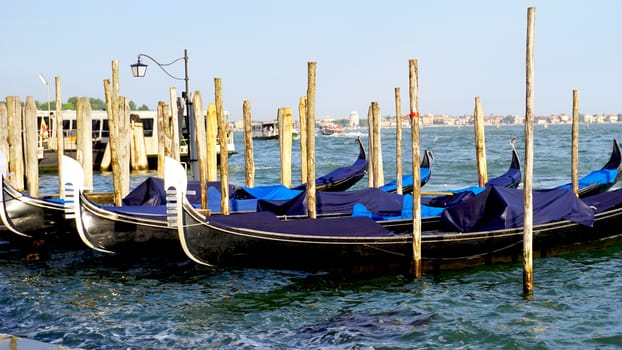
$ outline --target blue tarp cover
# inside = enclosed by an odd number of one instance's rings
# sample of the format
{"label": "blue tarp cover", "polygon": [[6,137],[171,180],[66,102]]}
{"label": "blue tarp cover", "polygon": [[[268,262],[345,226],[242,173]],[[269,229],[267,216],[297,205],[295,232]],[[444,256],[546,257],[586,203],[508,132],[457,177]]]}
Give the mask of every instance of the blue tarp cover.
{"label": "blue tarp cover", "polygon": [[235,198],[250,198],[272,200],[288,200],[293,198],[302,193],[302,190],[298,190],[290,189],[283,185],[277,185],[262,186],[252,187],[247,187],[245,186],[238,189],[235,195]]}
{"label": "blue tarp cover", "polygon": [[[400,215],[382,215],[372,212],[362,203],[356,203],[354,206],[352,216],[365,216],[377,221],[386,220],[395,220],[412,218],[413,214],[413,200],[412,195],[408,194],[403,196],[403,201],[402,210]],[[445,208],[430,207],[422,204],[421,207],[421,217],[432,217],[439,216]]]}
{"label": "blue tarp cover", "polygon": [[[397,216],[401,215],[403,196],[393,193],[388,193],[376,188],[365,188],[365,189],[342,192],[332,192],[316,191],[316,214],[334,214],[338,213],[351,215],[355,203],[361,203],[366,206],[369,210],[380,215]],[[290,200],[283,201],[273,200],[258,200],[257,207],[257,211],[269,211],[279,215],[307,215],[306,202],[307,202],[306,191],[303,191],[300,195]]]}
{"label": "blue tarp cover", "polygon": [[[583,177],[578,181],[578,185],[579,189],[595,184],[606,184],[615,182],[618,171],[617,169],[603,169],[594,171]],[[564,185],[559,186],[556,188],[572,189],[572,185],[573,184],[569,183]]]}
{"label": "blue tarp cover", "polygon": [[[470,232],[523,227],[524,211],[523,191],[501,187],[490,187],[480,194],[455,206],[447,208],[441,215],[441,223],[447,230],[456,230],[460,232]],[[563,189],[553,189],[551,190],[533,191],[533,224],[538,225],[561,219],[567,219],[588,226],[592,226],[594,218],[594,210],[578,198],[570,191]]]}

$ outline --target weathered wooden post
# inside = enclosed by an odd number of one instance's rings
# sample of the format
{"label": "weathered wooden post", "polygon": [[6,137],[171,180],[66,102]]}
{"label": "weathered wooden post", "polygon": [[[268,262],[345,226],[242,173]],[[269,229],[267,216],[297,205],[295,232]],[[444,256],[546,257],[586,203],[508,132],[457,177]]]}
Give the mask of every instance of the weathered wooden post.
{"label": "weathered wooden post", "polygon": [[372,110],[372,136],[372,143],[373,155],[372,159],[373,167],[373,182],[372,186],[377,189],[380,185],[379,181],[380,177],[379,152],[380,154],[380,138],[379,131],[380,133],[379,122],[379,111],[378,102],[371,102]]}
{"label": "weathered wooden post", "polygon": [[[166,153],[166,143],[168,142],[165,130],[168,124],[168,107],[164,101],[159,101],[157,106],[158,140],[157,168],[157,175],[160,179],[164,177],[164,165]],[[170,155],[168,156],[175,157]]]}
{"label": "weathered wooden post", "polygon": [[396,189],[397,194],[403,194],[403,185],[402,158],[402,133],[401,110],[401,103],[400,88],[396,86],[395,91],[395,100],[396,114],[395,118],[396,124],[396,183],[397,188]]}
{"label": "weathered wooden post", "polygon": [[368,123],[368,161],[368,187],[374,187],[375,163],[375,157],[373,145],[374,145],[374,131],[373,133],[375,122],[374,124],[374,120],[373,107],[371,103],[369,104],[367,117]]}
{"label": "weathered wooden post", "polygon": [[37,149],[38,145],[37,138],[38,131],[37,124],[37,109],[33,96],[27,96],[23,115],[24,135],[25,169],[27,188],[30,195],[34,197],[38,197],[39,184],[38,181],[38,164]]}
{"label": "weathered wooden post", "polygon": [[377,146],[376,156],[376,165],[374,169],[376,173],[374,180],[379,185],[376,187],[382,186],[384,183],[383,157],[382,148],[382,117],[379,105],[376,102],[376,107],[374,120],[376,127],[376,136],[374,137],[374,141]]}
{"label": "weathered wooden post", "polygon": [[130,114],[130,144],[131,166],[132,170],[148,170],[148,160],[147,156],[145,139],[144,134],[144,127],[142,121],[137,121],[140,117],[136,114]]}
{"label": "weathered wooden post", "polygon": [[213,182],[217,180],[217,160],[218,154],[216,144],[217,136],[218,132],[217,115],[216,105],[213,103],[209,103],[207,111],[207,123],[206,127],[207,139],[207,161],[208,165],[207,172],[207,181]]}
{"label": "weathered wooden post", "polygon": [[409,62],[409,87],[410,109],[411,128],[412,140],[411,142],[412,152],[413,198],[413,249],[414,271],[414,277],[419,279],[422,275],[421,233],[421,212],[420,207],[421,195],[420,188],[421,190],[420,158],[419,114],[418,99],[418,63],[416,59],[411,59]]}
{"label": "weathered wooden post", "polygon": [[528,295],[533,295],[533,253],[532,249],[533,241],[533,193],[532,195],[533,155],[534,150],[533,141],[534,99],[533,89],[534,85],[534,43],[535,21],[535,7],[528,7],[528,14],[527,36],[526,49],[526,102],[525,125],[525,152],[524,197],[524,227],[523,250],[523,294]]}
{"label": "weathered wooden post", "polygon": [[195,91],[193,94],[193,101],[192,106],[194,110],[193,116],[194,116],[195,135],[196,145],[196,155],[198,163],[198,179],[200,184],[201,208],[206,209],[207,207],[207,187],[206,187],[208,167],[207,154],[207,148],[205,112],[203,110],[203,103],[201,95],[199,91]]}
{"label": "weathered wooden post", "polygon": [[250,101],[245,99],[243,102],[243,115],[244,135],[245,157],[245,187],[254,187],[254,180],[255,174],[253,146],[252,135],[252,115]]}
{"label": "weathered wooden post", "polygon": [[227,137],[227,133],[223,108],[222,87],[222,82],[221,78],[214,78],[215,86],[215,101],[218,130],[218,134],[220,153],[220,171],[221,193],[221,211],[223,215],[230,215],[228,179],[228,160]]}
{"label": "weathered wooden post", "polygon": [[299,100],[298,110],[299,112],[299,141],[300,145],[301,167],[301,183],[307,183],[308,181],[306,177],[307,175],[307,138],[306,105],[306,96],[301,96]]}
{"label": "weathered wooden post", "polygon": [[5,156],[8,162],[9,153],[8,132],[8,123],[7,104],[4,102],[0,102],[0,150]]}
{"label": "weathered wooden post", "polygon": [[125,98],[119,97],[119,75],[118,60],[112,60],[112,83],[108,80],[104,80],[104,85],[109,125],[109,141],[111,157],[111,163],[113,175],[113,192],[114,204],[118,206],[122,205],[122,199],[129,191],[129,174],[130,170],[129,155],[126,150],[130,148],[129,133],[130,126],[129,107]]}
{"label": "weathered wooden post", "polygon": [[171,157],[180,162],[180,140],[179,123],[180,115],[179,117],[178,100],[175,86],[169,88],[170,108],[170,122],[165,124],[169,127],[167,127],[167,134],[170,129],[170,135],[166,135],[170,138]]}
{"label": "weathered wooden post", "polygon": [[59,187],[59,197],[64,200],[65,197],[65,186],[62,175],[62,160],[64,153],[64,138],[63,125],[62,108],[61,85],[61,78],[57,76],[55,79],[55,105],[56,109],[55,114],[55,123],[56,143],[58,171]]}
{"label": "weathered wooden post", "polygon": [[[112,166],[112,149],[114,148],[116,152],[116,146],[115,142],[118,140],[117,129],[117,121],[113,117],[114,115],[112,111],[112,93],[111,84],[109,79],[105,79],[103,82],[104,88],[105,101],[107,116],[109,127],[109,138],[100,167],[101,171],[109,170]],[[113,189],[115,182],[115,174],[113,170]],[[113,193],[113,202],[115,202]]]}
{"label": "weathered wooden post", "polygon": [[[110,150],[111,164],[113,175],[113,201],[116,206],[121,206],[123,197],[122,192],[122,175],[118,155],[120,146],[119,141],[119,112],[118,89],[116,95],[109,79],[105,79],[104,82],[105,97],[106,101],[107,115],[109,123],[109,138],[108,145]],[[117,75],[118,73],[118,61],[113,60],[112,65],[113,85],[118,85],[118,76],[115,79],[115,69]]]}
{"label": "weathered wooden post", "polygon": [[[109,136],[108,147],[110,151],[110,163],[112,168],[113,188],[113,201],[116,206],[122,205],[122,197],[121,189],[122,181],[121,176],[122,176],[118,157],[119,139],[119,113],[118,96],[115,98],[113,94],[110,80],[106,79],[104,82],[104,87],[108,120],[109,122]],[[112,62],[114,76],[115,61]]]}
{"label": "weathered wooden post", "polygon": [[11,184],[19,191],[24,191],[24,166],[23,155],[22,132],[22,124],[21,119],[22,109],[19,97],[15,96],[8,96],[6,99],[7,103],[8,127],[9,133],[8,135],[9,151],[8,159],[9,163],[9,173],[14,174],[9,179]]}
{"label": "weathered wooden post", "polygon": [[307,98],[307,107],[306,111],[307,125],[307,207],[308,217],[316,219],[316,198],[315,167],[315,107],[316,73],[316,62],[308,62],[308,75]]}
{"label": "weathered wooden post", "polygon": [[[120,96],[118,98],[119,104],[119,117],[118,121],[119,131],[119,145],[118,150],[126,150],[130,148],[130,140],[131,136],[130,131],[130,115],[131,111],[129,107],[129,101],[126,97]],[[121,187],[121,196],[124,197],[129,193],[130,181],[130,155],[126,152],[120,152],[118,157],[119,161],[122,182]],[[116,93],[118,95],[118,83]]]}
{"label": "weathered wooden post", "polygon": [[487,167],[485,143],[485,127],[484,114],[481,105],[480,96],[475,97],[474,119],[475,139],[476,153],[478,177],[478,187],[484,187],[487,181]]}
{"label": "weathered wooden post", "polygon": [[575,195],[579,198],[578,179],[579,179],[578,172],[578,165],[579,161],[578,157],[579,129],[579,95],[578,90],[573,90],[573,111],[572,118],[573,116],[572,129],[572,155],[571,168],[572,190]]}
{"label": "weathered wooden post", "polygon": [[92,135],[91,110],[88,97],[81,97],[77,100],[76,113],[76,130],[77,134],[76,151],[76,159],[83,169],[84,175],[84,186],[87,188],[93,188],[93,160]]}
{"label": "weathered wooden post", "polygon": [[291,187],[291,164],[292,142],[292,112],[290,107],[284,107],[279,109],[278,115],[279,125],[280,154],[281,164],[281,184],[287,187]]}

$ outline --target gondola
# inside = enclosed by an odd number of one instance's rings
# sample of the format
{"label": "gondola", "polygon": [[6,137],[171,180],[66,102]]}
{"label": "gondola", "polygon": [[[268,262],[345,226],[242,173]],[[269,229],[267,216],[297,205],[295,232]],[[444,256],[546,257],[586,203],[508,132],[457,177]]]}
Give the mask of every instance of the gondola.
{"label": "gondola", "polygon": [[[425,150],[420,165],[420,187],[423,187],[429,180],[431,176],[431,164],[434,158],[432,152],[428,150]],[[413,178],[412,174],[408,175],[402,175],[402,194],[412,193],[413,189]],[[398,192],[397,191],[397,180],[393,180],[379,187],[382,191],[394,193]]]}
{"label": "gondola", "polygon": [[[84,247],[84,242],[90,247],[98,250],[105,249],[94,243],[84,235],[84,230],[79,231],[73,216],[74,205],[68,201],[50,197],[37,198],[21,192],[14,188],[2,177],[0,193],[0,216],[4,225],[11,234],[5,236],[16,242],[24,242],[28,244],[33,241],[40,241],[46,244],[54,243],[59,246],[72,247]],[[156,179],[150,188],[154,193],[149,193],[150,198],[141,198],[142,203],[136,203],[136,198],[125,198],[123,202],[130,202],[134,200],[133,204],[117,208],[110,206],[102,206],[89,200],[84,192],[80,191],[83,198],[83,203],[91,203],[90,209],[94,211],[99,207],[98,214],[103,218],[110,218],[115,209],[121,214],[114,216],[113,230],[101,230],[110,227],[100,222],[90,227],[89,233],[95,234],[105,232],[106,239],[118,238],[125,234],[129,235],[132,229],[126,229],[127,225],[120,224],[128,220],[135,223],[140,227],[138,235],[143,234],[148,234],[150,228],[160,223],[152,222],[147,212],[156,212],[160,209],[156,205],[161,203],[163,209],[165,202],[163,189],[158,189]],[[317,179],[318,187],[325,190],[337,190],[351,186],[365,174],[366,163],[364,150],[361,145],[357,159],[351,167],[340,168],[322,177]],[[72,186],[72,181],[78,174],[82,174],[81,167],[74,169],[70,166],[65,166],[63,170],[63,179],[69,180],[65,186]],[[73,159],[65,156],[67,164],[76,164]],[[200,203],[200,197],[195,196],[194,203]],[[200,191],[198,183],[194,183],[196,192]],[[6,169],[6,157],[2,155],[4,167]],[[245,201],[235,201],[236,205],[242,205]],[[165,214],[158,218],[165,223]],[[219,203],[212,200],[215,205]],[[211,198],[216,199],[213,194]]]}
{"label": "gondola", "polygon": [[[75,233],[75,221],[73,217],[73,205],[71,205],[71,198],[75,193],[74,188],[81,185],[75,181],[84,181],[79,177],[82,173],[76,174],[63,172],[67,194],[67,198],[63,199],[48,197],[39,198],[30,196],[17,190],[5,179],[7,164],[5,155],[0,152],[0,173],[2,178],[0,182],[0,217],[8,235],[3,237],[15,244],[25,246],[35,244],[39,246],[56,245],[70,248],[85,247]],[[65,155],[66,159],[74,160]]]}
{"label": "gondola", "polygon": [[[622,157],[619,145],[616,139],[613,139],[612,150],[609,161],[599,170],[595,170],[578,180],[578,194],[581,198],[608,191],[612,187],[615,185],[622,175]],[[572,184],[568,183],[557,187],[559,188],[572,189]]]}
{"label": "gondola", "polygon": [[[76,203],[76,213],[77,227],[83,240],[93,249],[108,252],[132,252],[138,249],[142,251],[165,249],[178,240],[176,231],[165,223],[166,209],[164,205],[165,199],[161,198],[151,203],[160,205],[144,207],[141,202],[120,207],[101,206],[90,201],[84,194],[80,194]],[[345,192],[316,192],[318,217],[341,217],[362,214],[354,212],[356,206],[365,206],[374,214],[370,218],[379,222],[382,226],[392,230],[409,231],[412,223],[412,200],[407,197],[370,188]],[[286,200],[240,199],[231,200],[232,211],[246,214],[257,210],[270,212],[277,215],[282,219],[300,219],[306,215],[306,194],[303,190],[298,196]],[[441,209],[422,206],[424,230],[432,230],[438,227]],[[207,198],[219,209],[220,193],[217,188],[211,188]],[[165,186],[157,185],[162,197]],[[137,248],[137,245],[146,247],[150,249]],[[189,203],[196,203],[196,199],[191,199]],[[194,186],[195,197],[198,191]],[[411,205],[410,213],[407,205]],[[426,215],[429,209],[432,213]]]}
{"label": "gondola", "polygon": [[[359,137],[356,137],[356,141],[359,147],[359,155],[353,164],[347,167],[341,167],[336,169],[321,177],[316,178],[315,185],[317,191],[345,191],[353,186],[365,176],[367,169],[368,163],[363,145]],[[306,184],[301,184],[291,188],[295,190],[302,190],[306,189]]]}
{"label": "gondola", "polygon": [[[124,253],[136,249],[136,244],[140,244],[142,251],[155,253],[170,249],[172,241],[175,247],[179,247],[176,231],[167,227],[166,218],[165,193],[162,179],[148,179],[124,199],[124,205],[118,207],[98,204],[88,199],[84,192],[80,190],[75,203],[77,236],[89,247],[98,251],[109,253]],[[316,190],[330,192],[344,190],[353,185],[364,176],[367,165],[364,149],[358,137],[359,154],[352,166],[340,168],[317,179],[316,180]],[[248,190],[230,188],[232,212],[238,213],[255,212],[258,199],[253,197]],[[207,184],[209,210],[216,212],[220,210],[220,197],[219,184]],[[190,203],[200,203],[200,185],[196,181],[191,183],[193,194]],[[293,196],[304,192],[304,185],[287,191]],[[65,167],[73,166],[73,172],[80,172],[81,168],[75,161]]]}
{"label": "gondola", "polygon": [[[412,236],[407,226],[390,229],[367,217],[345,217],[320,219],[282,220],[270,213],[256,213],[245,216],[244,220],[230,216],[217,215],[205,217],[189,204],[184,194],[185,176],[178,176],[167,184],[178,189],[168,220],[175,225],[182,248],[191,260],[207,266],[289,269],[345,274],[370,273],[375,274],[410,273],[413,261]],[[443,212],[438,230],[425,230],[422,235],[422,251],[424,271],[433,271],[500,262],[517,261],[521,258],[523,231],[521,217],[522,213],[517,213],[523,191],[492,186],[481,194],[455,208],[450,208]],[[534,257],[547,256],[594,246],[600,247],[622,242],[622,190],[594,196],[591,202],[583,202],[566,189],[554,189],[534,195]],[[460,232],[460,228],[446,226],[467,217],[462,211],[480,211],[482,220],[470,225],[481,230]],[[176,165],[176,173],[184,174],[181,166]],[[508,222],[517,226],[498,226]]]}

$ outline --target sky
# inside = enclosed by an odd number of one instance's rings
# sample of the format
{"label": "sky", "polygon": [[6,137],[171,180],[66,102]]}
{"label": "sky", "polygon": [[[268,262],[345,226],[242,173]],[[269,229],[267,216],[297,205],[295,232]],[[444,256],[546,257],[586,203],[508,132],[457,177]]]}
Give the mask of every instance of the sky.
{"label": "sky", "polygon": [[[365,118],[370,102],[378,102],[382,115],[395,115],[394,88],[400,87],[403,113],[408,114],[408,60],[417,59],[419,72],[419,108],[421,113],[460,115],[473,113],[475,97],[480,97],[485,114],[520,115],[525,113],[527,10],[535,6],[535,115],[572,114],[572,91],[578,89],[580,113],[622,113],[622,94],[619,90],[622,80],[622,2],[615,0],[579,1],[575,0],[507,1],[490,0],[454,1],[385,0],[262,0],[192,1],[182,2],[137,0],[75,1],[22,0],[3,3],[0,77],[0,99],[9,96],[32,96],[39,101],[47,101],[47,88],[38,77],[40,73],[49,81],[52,99],[55,95],[54,78],[61,77],[63,102],[74,95],[104,99],[103,80],[111,79],[113,59],[120,63],[120,94],[140,105],[144,104],[154,111],[159,100],[169,101],[169,87],[176,87],[179,95],[184,89],[184,81],[170,78],[148,59],[142,59],[149,66],[145,78],[132,78],[130,67],[140,53],[149,55],[160,63],[168,63],[188,52],[189,62],[190,92],[199,91],[205,107],[214,100],[214,78],[221,78],[224,106],[233,121],[242,119],[243,100],[250,101],[253,120],[274,120],[280,107],[290,107],[298,119],[298,100],[307,93],[308,62],[316,62],[316,118],[345,118],[354,110]],[[170,74],[183,79],[184,65],[182,60],[166,68]]]}

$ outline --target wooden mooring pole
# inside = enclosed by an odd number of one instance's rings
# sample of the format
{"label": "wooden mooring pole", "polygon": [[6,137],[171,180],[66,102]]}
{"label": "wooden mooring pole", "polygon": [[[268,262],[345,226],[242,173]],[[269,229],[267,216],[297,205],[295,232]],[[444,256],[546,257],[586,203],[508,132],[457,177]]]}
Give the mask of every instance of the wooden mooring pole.
{"label": "wooden mooring pole", "polygon": [[579,127],[579,94],[577,90],[573,90],[573,98],[572,131],[572,139],[571,172],[572,190],[575,195],[579,198],[578,181],[578,167],[579,161],[578,157]]}
{"label": "wooden mooring pole", "polygon": [[77,100],[76,113],[76,130],[77,134],[76,159],[83,169],[84,173],[84,186],[87,188],[93,188],[93,153],[91,113],[91,109],[88,97],[81,97]]}
{"label": "wooden mooring pole", "polygon": [[526,101],[525,124],[525,166],[524,183],[523,187],[524,191],[524,227],[523,250],[523,294],[528,295],[533,295],[533,253],[532,249],[533,243],[533,193],[532,195],[533,156],[534,148],[533,143],[534,97],[533,91],[534,83],[534,43],[535,21],[535,7],[529,7],[528,11],[526,53]]}
{"label": "wooden mooring pole", "polygon": [[[170,141],[171,157],[180,162],[180,133],[179,128],[180,110],[178,107],[178,103],[181,103],[177,97],[176,88],[174,87],[169,87],[170,113],[170,122],[165,124],[171,128],[166,130],[170,130]],[[181,111],[183,114],[183,108]]]}
{"label": "wooden mooring pole", "polygon": [[9,182],[19,191],[24,191],[25,187],[24,182],[24,170],[23,151],[21,113],[22,115],[22,109],[20,99],[18,96],[9,96],[6,98],[7,110],[7,118],[9,153],[8,157],[9,165],[8,171],[13,175],[9,178]]}
{"label": "wooden mooring pole", "polygon": [[131,169],[139,171],[148,170],[149,166],[146,148],[145,135],[143,122],[140,120],[140,116],[136,114],[130,114],[130,141]]}
{"label": "wooden mooring pole", "polygon": [[229,197],[228,178],[228,160],[227,137],[227,133],[224,113],[222,91],[222,78],[214,78],[215,86],[215,101],[216,111],[218,130],[220,165],[221,200],[221,211],[223,215],[229,215],[230,213]]}
{"label": "wooden mooring pole", "polygon": [[159,101],[157,107],[158,139],[157,167],[157,176],[160,178],[164,178],[164,170],[165,156],[169,156],[173,157],[173,155],[167,153],[167,142],[171,141],[168,139],[165,130],[168,125],[168,107],[164,101]]}
{"label": "wooden mooring pole", "polygon": [[307,123],[307,205],[308,218],[316,219],[316,194],[315,171],[315,100],[316,78],[316,62],[308,62],[308,75],[307,98],[307,107],[306,111]]}
{"label": "wooden mooring pole", "polygon": [[483,188],[487,181],[487,163],[486,158],[485,135],[485,125],[484,114],[482,109],[480,96],[475,97],[474,119],[475,139],[476,153],[478,177],[478,186]]}
{"label": "wooden mooring pole", "polygon": [[114,204],[118,206],[122,205],[122,199],[129,191],[129,176],[130,168],[129,155],[127,151],[130,147],[129,131],[130,127],[129,107],[126,98],[119,96],[119,68],[117,60],[112,60],[112,84],[110,80],[104,80],[104,86],[107,110],[107,114],[109,122],[109,141],[111,157],[111,163],[113,175],[113,194]]}
{"label": "wooden mooring pole", "polygon": [[64,151],[64,140],[63,127],[62,107],[61,84],[61,78],[57,76],[55,79],[55,100],[56,104],[55,121],[55,126],[57,153],[58,174],[59,186],[59,198],[64,199],[65,197],[65,186],[62,175],[62,162]]}
{"label": "wooden mooring pole", "polygon": [[192,104],[195,130],[196,151],[197,151],[196,155],[198,163],[198,178],[200,185],[201,209],[207,209],[207,189],[206,187],[208,167],[207,154],[207,147],[205,115],[203,109],[203,101],[199,91],[195,91],[192,96],[193,102]]}
{"label": "wooden mooring pole", "polygon": [[372,125],[372,146],[373,152],[372,152],[373,174],[373,181],[372,186],[376,188],[380,187],[380,165],[379,165],[381,161],[380,156],[380,124],[379,109],[378,102],[372,102],[371,104],[373,120]]}
{"label": "wooden mooring pole", "polygon": [[383,186],[384,182],[383,154],[382,151],[382,140],[381,142],[382,134],[382,117],[380,107],[377,102],[374,113],[377,115],[373,118],[376,126],[377,137],[374,137],[374,141],[377,146],[375,171],[377,175],[375,176],[374,180],[378,185],[377,187]]}
{"label": "wooden mooring pole", "polygon": [[2,152],[8,161],[9,154],[8,137],[8,120],[7,103],[0,101],[0,152]]}
{"label": "wooden mooring pole", "polygon": [[292,158],[291,160],[292,152],[292,110],[288,107],[283,107],[278,110],[279,140],[280,148],[281,170],[281,184],[287,187],[291,187],[291,181],[292,177],[291,172]]}
{"label": "wooden mooring pole", "polygon": [[307,175],[307,131],[306,112],[307,106],[306,96],[301,96],[299,100],[298,110],[299,112],[299,136],[300,150],[301,162],[300,160],[301,168],[301,183],[307,183],[308,181],[306,177]]}
{"label": "wooden mooring pole", "polygon": [[38,131],[37,124],[37,109],[33,96],[27,96],[23,115],[24,137],[24,144],[26,186],[30,195],[37,198],[39,194],[38,169],[38,164],[37,149],[38,145],[37,138]]}
{"label": "wooden mooring pole", "polygon": [[396,190],[397,194],[403,194],[403,182],[402,178],[403,174],[402,167],[402,134],[401,111],[401,103],[400,88],[396,86],[395,91],[395,102],[396,114],[395,118],[396,126],[396,149],[395,153],[396,159]]}
{"label": "wooden mooring pole", "polygon": [[218,154],[216,144],[218,134],[218,130],[217,111],[215,103],[209,103],[207,111],[207,121],[206,125],[207,141],[207,161],[208,165],[207,172],[207,181],[213,182],[217,180],[218,173],[217,169],[217,160]]}
{"label": "wooden mooring pole", "polygon": [[422,275],[421,232],[421,214],[420,205],[421,197],[420,151],[419,118],[418,95],[418,63],[416,59],[411,59],[409,62],[409,87],[410,109],[411,130],[412,164],[413,186],[413,239],[412,237],[413,249],[414,277],[419,279]]}
{"label": "wooden mooring pole", "polygon": [[244,135],[245,157],[245,187],[254,187],[254,180],[255,174],[253,146],[252,135],[252,115],[250,101],[245,99],[243,102],[243,113]]}
{"label": "wooden mooring pole", "polygon": [[367,117],[368,121],[368,150],[367,154],[368,162],[367,172],[368,182],[368,188],[374,187],[375,163],[375,157],[373,145],[374,145],[374,120],[373,107],[371,103],[369,104]]}

